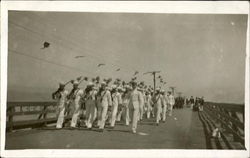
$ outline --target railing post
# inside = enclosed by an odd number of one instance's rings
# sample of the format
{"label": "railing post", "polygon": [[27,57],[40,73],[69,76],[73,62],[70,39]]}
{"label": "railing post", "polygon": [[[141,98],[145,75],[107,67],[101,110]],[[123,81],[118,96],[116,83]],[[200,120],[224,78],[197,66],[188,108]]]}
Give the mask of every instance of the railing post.
{"label": "railing post", "polygon": [[[236,112],[232,111],[231,110],[231,115],[234,119],[238,120],[238,118]],[[232,121],[232,128],[237,134],[238,132],[238,128]],[[238,138],[234,133],[233,136],[234,141],[238,142],[240,140]]]}
{"label": "railing post", "polygon": [[[47,106],[45,104],[44,108],[43,119],[46,120],[47,116]],[[47,124],[47,121],[44,121],[44,126],[48,125]]]}
{"label": "railing post", "polygon": [[11,132],[13,129],[13,118],[14,108],[16,107],[12,106],[11,105],[9,112],[10,112],[9,115],[9,119],[8,117],[9,121],[8,119],[10,126],[9,131]]}

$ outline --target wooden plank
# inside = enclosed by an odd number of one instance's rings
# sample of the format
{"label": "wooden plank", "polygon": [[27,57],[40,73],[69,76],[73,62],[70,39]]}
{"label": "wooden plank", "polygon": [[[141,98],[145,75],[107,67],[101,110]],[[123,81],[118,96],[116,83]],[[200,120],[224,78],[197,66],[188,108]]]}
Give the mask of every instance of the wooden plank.
{"label": "wooden plank", "polygon": [[[57,118],[46,118],[48,119],[35,120],[23,121],[19,121],[13,122],[13,129],[20,129],[24,127],[31,127],[35,125],[42,125],[40,126],[44,125],[45,122],[49,123],[53,123],[57,121]],[[7,122],[6,127],[8,130],[11,126],[11,124]],[[67,120],[71,118],[72,117],[69,116],[65,117],[65,120]]]}
{"label": "wooden plank", "polygon": [[225,125],[223,126],[227,128],[227,130],[228,130],[237,137],[237,138],[241,144],[244,144],[244,138],[242,138],[242,137],[238,135],[238,133],[233,130],[233,129],[228,126],[228,123],[227,123],[223,121],[214,113],[207,108],[205,108],[206,112],[207,112],[212,116],[216,118],[223,124]]}
{"label": "wooden plank", "polygon": [[50,105],[55,106],[56,104],[56,102],[7,102],[7,106],[8,108],[14,106],[52,106]]}
{"label": "wooden plank", "polygon": [[221,112],[222,111],[215,110],[217,109],[211,108],[209,106],[209,109],[222,116],[229,120],[234,124],[239,127],[239,128],[244,129],[244,123],[238,120],[237,120],[230,116],[226,114]]}
{"label": "wooden plank", "polygon": [[[40,114],[44,113],[43,109],[42,111],[32,111],[18,112],[9,113],[6,115],[11,116],[26,115],[31,115]],[[47,110],[47,113],[54,113],[57,111],[55,110]]]}

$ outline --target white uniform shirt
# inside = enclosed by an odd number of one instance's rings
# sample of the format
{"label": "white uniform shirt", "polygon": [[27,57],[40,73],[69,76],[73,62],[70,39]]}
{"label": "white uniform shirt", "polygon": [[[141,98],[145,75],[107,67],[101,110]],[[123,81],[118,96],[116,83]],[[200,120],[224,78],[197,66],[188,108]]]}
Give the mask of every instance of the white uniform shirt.
{"label": "white uniform shirt", "polygon": [[71,98],[74,100],[72,100],[74,105],[78,105],[80,102],[80,100],[84,93],[82,89],[77,89],[76,91],[75,89],[73,96],[75,97]]}
{"label": "white uniform shirt", "polygon": [[62,97],[58,98],[60,97],[56,98],[57,102],[57,106],[60,107],[64,107],[65,104],[67,100],[68,91],[66,90],[61,91],[59,92],[61,96]]}
{"label": "white uniform shirt", "polygon": [[170,105],[174,105],[175,103],[175,99],[173,95],[172,94],[168,96],[169,102]]}
{"label": "white uniform shirt", "polygon": [[86,101],[87,105],[89,103],[94,103],[96,99],[96,94],[97,94],[96,90],[92,90],[87,94],[86,95]]}
{"label": "white uniform shirt", "polygon": [[130,92],[128,92],[124,94],[122,98],[123,104],[125,107],[128,107],[129,102],[130,98]]}
{"label": "white uniform shirt", "polygon": [[141,92],[140,92],[136,89],[132,91],[130,95],[130,97],[129,106],[135,108],[139,108],[140,105],[143,104],[143,96]]}
{"label": "white uniform shirt", "polygon": [[117,105],[122,104],[122,100],[121,95],[119,92],[116,92],[112,94],[112,105],[115,106],[119,106]]}
{"label": "white uniform shirt", "polygon": [[110,91],[106,89],[107,90],[103,90],[98,96],[97,94],[97,101],[99,106],[107,106],[112,105],[112,102],[111,95]]}

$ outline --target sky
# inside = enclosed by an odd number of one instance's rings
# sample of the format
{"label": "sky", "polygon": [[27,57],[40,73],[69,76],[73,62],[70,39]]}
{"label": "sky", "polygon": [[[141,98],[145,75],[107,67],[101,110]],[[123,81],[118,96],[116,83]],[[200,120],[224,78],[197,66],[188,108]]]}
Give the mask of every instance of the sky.
{"label": "sky", "polygon": [[[142,13],[102,13],[70,12],[46,12],[10,11],[8,16],[9,20],[8,29],[8,90],[7,95],[8,101],[47,101],[51,100],[51,93],[57,89],[60,81],[67,81],[82,75],[83,76],[94,77],[99,76],[102,78],[112,77],[113,79],[120,78],[126,81],[131,80],[135,71],[139,71],[138,77],[138,81],[144,81],[148,84],[153,84],[153,79],[151,75],[143,75],[144,72],[157,70],[167,83],[163,88],[168,91],[170,86],[176,86],[176,92],[182,92],[184,96],[204,96],[206,100],[217,102],[238,103],[244,103],[245,62],[246,52],[247,15],[220,14],[164,14]],[[45,49],[41,49],[45,41],[49,42],[50,46]],[[105,66],[97,67],[98,63],[105,63]],[[86,57],[75,59],[78,55]],[[85,82],[81,86],[83,89],[86,85]],[[65,87],[70,90],[72,85]],[[157,80],[157,86],[159,86],[159,80]],[[116,71],[119,67],[121,71]]]}

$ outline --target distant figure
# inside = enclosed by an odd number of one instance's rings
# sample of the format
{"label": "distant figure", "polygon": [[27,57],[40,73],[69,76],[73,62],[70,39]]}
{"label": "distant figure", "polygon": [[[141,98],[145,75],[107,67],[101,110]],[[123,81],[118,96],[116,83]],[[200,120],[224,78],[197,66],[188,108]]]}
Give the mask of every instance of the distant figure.
{"label": "distant figure", "polygon": [[199,111],[203,111],[204,101],[204,97],[202,96],[200,100],[200,102]]}
{"label": "distant figure", "polygon": [[69,91],[65,90],[65,84],[61,82],[59,83],[59,87],[57,91],[52,94],[52,98],[56,100],[57,100],[57,107],[56,111],[57,119],[56,128],[60,129],[60,127],[61,129],[64,121],[65,105],[67,101],[67,98],[68,92]]}
{"label": "distant figure", "polygon": [[185,100],[185,105],[188,106],[189,105],[189,101],[187,97]]}
{"label": "distant figure", "polygon": [[194,99],[192,95],[190,99],[191,100],[189,100],[191,108],[192,109],[193,109],[194,103]]}
{"label": "distant figure", "polygon": [[172,96],[172,92],[169,91],[168,94],[168,98],[169,102],[168,106],[169,116],[172,116],[172,113],[173,107],[175,103],[175,99],[173,95]]}
{"label": "distant figure", "polygon": [[193,107],[193,111],[198,111],[199,109],[199,99],[200,98],[196,97],[194,106]]}

